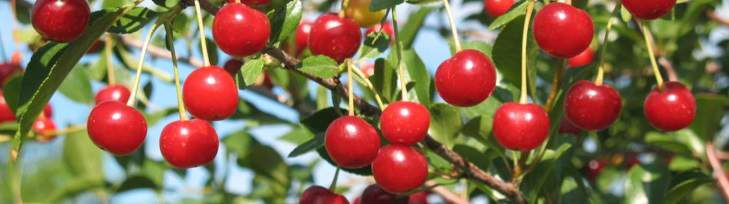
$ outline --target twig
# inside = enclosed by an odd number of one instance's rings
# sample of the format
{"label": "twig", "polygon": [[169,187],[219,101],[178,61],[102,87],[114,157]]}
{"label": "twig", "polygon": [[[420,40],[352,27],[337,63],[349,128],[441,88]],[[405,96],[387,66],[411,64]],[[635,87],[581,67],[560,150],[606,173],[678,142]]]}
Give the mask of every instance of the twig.
{"label": "twig", "polygon": [[715,149],[712,143],[707,143],[706,148],[707,158],[713,170],[714,177],[716,178],[722,194],[725,200],[729,200],[729,181],[721,165],[719,160],[717,159]]}
{"label": "twig", "polygon": [[442,186],[437,185],[437,183],[430,181],[429,181],[425,183],[428,186],[433,186],[430,190],[435,193],[441,196],[447,203],[456,204],[467,204],[470,202],[469,201],[462,198],[457,194],[452,192],[448,189]]}
{"label": "twig", "polygon": [[729,19],[725,19],[718,15],[717,15],[716,11],[706,11],[706,16],[715,21],[719,23],[724,25],[725,26],[729,26]]}
{"label": "twig", "polygon": [[669,81],[677,81],[678,79],[677,74],[671,62],[663,56],[659,57],[658,63],[663,67],[667,74],[669,79]]}

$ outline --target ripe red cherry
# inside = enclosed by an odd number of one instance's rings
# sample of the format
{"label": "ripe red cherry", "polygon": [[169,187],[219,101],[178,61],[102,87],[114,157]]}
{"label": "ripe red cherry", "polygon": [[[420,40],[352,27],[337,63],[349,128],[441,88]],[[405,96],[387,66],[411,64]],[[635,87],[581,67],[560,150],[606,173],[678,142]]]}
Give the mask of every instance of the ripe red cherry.
{"label": "ripe red cherry", "polygon": [[622,108],[621,98],[617,90],[607,85],[598,85],[586,80],[582,80],[577,82],[570,88],[566,94],[565,105],[565,117],[575,125],[585,130],[592,131],[605,129],[617,119]]}
{"label": "ripe red cherry", "polygon": [[667,82],[663,84],[662,89],[656,88],[653,89],[646,98],[644,102],[644,113],[649,123],[656,128],[665,131],[675,131],[689,126],[693,121],[696,115],[696,103],[693,94],[684,85],[679,82]]}
{"label": "ripe red cherry", "polygon": [[0,65],[0,88],[2,88],[7,80],[14,74],[22,71],[19,65],[14,63],[3,63],[1,64]]}
{"label": "ripe red cherry", "polygon": [[634,16],[638,18],[649,20],[658,18],[666,14],[673,8],[676,3],[676,0],[622,0],[623,6]]}
{"label": "ripe red cherry", "polygon": [[489,57],[478,51],[474,50],[464,50],[459,52],[441,64],[435,74],[435,87],[440,96],[448,103],[456,106],[467,107],[476,105],[483,101],[490,96],[496,85],[496,72],[493,64]]}
{"label": "ripe red cherry", "polygon": [[319,16],[312,26],[308,44],[311,52],[316,55],[325,55],[341,63],[344,59],[349,58],[355,55],[360,45],[362,38],[358,24],[351,19],[347,18],[341,18],[335,14],[330,13]]}
{"label": "ripe red cherry", "polygon": [[411,102],[396,102],[387,106],[380,116],[380,123],[383,136],[391,143],[397,144],[410,145],[416,144],[424,138],[428,131],[430,122],[430,115],[428,109],[424,106],[420,104]]}
{"label": "ripe red cherry", "polygon": [[404,193],[412,190],[424,184],[427,178],[428,172],[428,164],[426,158],[419,152],[415,149],[411,147],[403,145],[392,144],[381,148],[376,158],[372,163],[372,172],[376,182],[385,190],[392,193]]}
{"label": "ripe red cherry", "polygon": [[380,30],[384,32],[390,38],[388,39],[394,40],[395,35],[393,26],[390,22],[386,22],[382,24],[377,24],[369,27],[366,31],[366,35],[370,35],[372,33],[380,31]]}
{"label": "ripe red cherry", "polygon": [[325,134],[325,147],[328,154],[339,167],[348,168],[359,168],[369,166],[377,155],[381,142],[376,129],[364,120],[354,116],[342,116],[331,123],[328,127]]}
{"label": "ripe red cherry", "polygon": [[200,68],[193,71],[184,82],[183,87],[183,100],[187,109],[194,117],[210,121],[221,120],[229,117],[235,113],[238,103],[238,91],[236,87],[234,79],[223,68],[214,66]]}
{"label": "ripe red cherry", "polygon": [[139,148],[146,138],[147,128],[147,124],[143,115],[137,110],[132,107],[128,106],[123,102],[115,101],[108,101],[95,106],[88,117],[87,126],[87,130],[90,138],[98,147],[118,156],[129,155]]}
{"label": "ripe red cherry", "polygon": [[307,48],[311,30],[313,24],[312,22],[308,20],[303,20],[299,25],[296,30],[295,36],[295,40],[296,50],[297,55],[301,53],[303,50]]}
{"label": "ripe red cherry", "polygon": [[493,121],[493,134],[497,141],[504,147],[512,150],[527,151],[535,148],[542,144],[547,137],[549,132],[550,121],[548,115],[541,106],[534,104],[521,104],[510,102],[504,104],[495,111]]}
{"label": "ripe red cherry", "polygon": [[7,103],[3,94],[2,90],[0,90],[0,123],[11,122],[16,120],[16,116]]}
{"label": "ripe red cherry", "polygon": [[47,117],[51,118],[53,115],[53,110],[51,105],[49,104],[48,104],[44,107],[43,114],[46,118]]}
{"label": "ripe red cherry", "polygon": [[484,9],[488,15],[494,18],[500,17],[500,16],[509,11],[509,10],[512,6],[514,4],[514,0],[484,0]]}
{"label": "ripe red cherry", "polygon": [[428,195],[428,192],[422,191],[420,192],[414,193],[409,196],[409,200],[408,204],[427,204],[429,203],[427,199]]}
{"label": "ripe red cherry", "polygon": [[233,77],[240,71],[243,65],[243,62],[239,60],[235,59],[229,59],[224,65],[224,69]]}
{"label": "ripe red cherry", "polygon": [[569,67],[574,68],[585,66],[591,64],[593,61],[594,56],[594,52],[591,48],[587,48],[579,54],[575,56],[568,59],[568,63]]}
{"label": "ripe red cherry", "polygon": [[545,51],[551,55],[562,58],[568,58],[573,57],[588,48],[592,40],[594,31],[592,18],[584,11],[567,4],[561,3],[550,3],[542,8],[536,15],[534,19],[534,25],[533,30],[535,38],[539,46]]}
{"label": "ripe red cherry", "polygon": [[32,24],[36,31],[40,33],[43,37],[54,41],[63,43],[71,41],[80,36],[87,26],[90,16],[90,11],[88,3],[84,0],[37,0],[32,9]]}
{"label": "ripe red cherry", "polygon": [[50,141],[56,137],[55,132],[57,128],[54,121],[52,119],[41,116],[36,119],[33,124],[32,129],[37,135],[37,139],[42,142]]}
{"label": "ripe red cherry", "polygon": [[230,55],[238,57],[243,57],[251,55],[260,51],[266,46],[270,35],[270,24],[267,16],[263,13],[240,3],[228,3],[219,10],[214,19],[212,31],[214,40],[220,49]]}
{"label": "ripe red cherry", "polygon": [[164,127],[162,131],[159,143],[161,152],[166,161],[178,168],[190,168],[206,164],[212,161],[215,157],[219,146],[217,133],[207,120],[192,119],[190,120],[179,120],[171,123]]}
{"label": "ripe red cherry", "polygon": [[403,196],[391,193],[386,191],[376,184],[372,184],[365,189],[362,194],[360,199],[361,203],[366,204],[408,204],[409,200],[407,196]]}
{"label": "ripe red cherry", "polygon": [[115,101],[123,103],[126,103],[129,99],[131,93],[129,89],[122,85],[109,85],[98,92],[95,97],[95,104],[97,105],[107,101]]}
{"label": "ripe red cherry", "polygon": [[568,134],[572,134],[576,135],[580,133],[582,130],[570,121],[564,117],[562,117],[560,123],[559,129],[559,133]]}
{"label": "ripe red cherry", "polygon": [[325,188],[320,186],[311,186],[304,191],[301,196],[299,200],[299,204],[350,204],[345,197],[332,192]]}
{"label": "ripe red cherry", "polygon": [[[251,6],[257,6],[266,5],[270,3],[270,0],[240,0],[241,3]],[[236,3],[236,0],[228,0],[228,3]]]}

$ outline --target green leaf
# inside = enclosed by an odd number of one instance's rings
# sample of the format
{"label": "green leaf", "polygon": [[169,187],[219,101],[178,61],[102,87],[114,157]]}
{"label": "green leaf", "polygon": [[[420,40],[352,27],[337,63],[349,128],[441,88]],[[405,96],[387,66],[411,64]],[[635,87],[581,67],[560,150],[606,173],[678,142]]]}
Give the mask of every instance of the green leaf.
{"label": "green leaf", "polygon": [[378,58],[375,62],[375,74],[371,77],[371,81],[376,91],[381,94],[384,103],[391,101],[396,93],[397,82],[395,69],[391,63],[382,58]]}
{"label": "green leaf", "polygon": [[[207,51],[210,63],[211,64],[213,65],[218,64],[219,57],[218,56],[218,50],[217,46],[212,39],[206,36],[206,41]],[[201,49],[203,47],[201,46],[197,46],[197,48]],[[200,53],[202,53],[202,50],[200,50]]]}
{"label": "green leaf", "polygon": [[690,130],[685,129],[679,131],[667,133],[651,132],[647,133],[645,137],[645,142],[650,145],[651,145],[680,154],[697,156],[702,156],[704,152],[704,142],[695,134]]}
{"label": "green leaf", "polygon": [[663,203],[667,192],[670,180],[669,173],[666,168],[655,165],[634,165],[628,172],[628,178],[625,190],[626,193],[624,203],[646,203],[650,201],[650,203]]}
{"label": "green leaf", "polygon": [[[522,16],[508,23],[498,36],[495,41],[492,52],[495,65],[500,74],[502,75],[503,79],[510,83],[519,84],[520,80],[521,60],[521,51],[524,17]],[[527,65],[530,72],[535,72],[536,68],[536,60],[528,60],[531,59],[536,59],[538,52],[538,48],[529,30],[527,57],[528,61]]]}
{"label": "green leaf", "polygon": [[459,155],[463,156],[463,158],[479,167],[481,169],[488,169],[490,165],[491,161],[489,160],[489,156],[494,156],[492,155],[487,155],[483,152],[482,152],[477,149],[476,148],[464,145],[458,144],[453,147],[453,151],[457,152]]}
{"label": "green leaf", "polygon": [[[404,25],[398,34],[399,39],[403,46],[403,49],[411,49],[416,37],[425,21],[426,17],[435,9],[433,7],[429,7],[423,6],[418,10],[412,13],[408,16],[408,20]],[[391,1],[389,0],[381,0],[384,1]],[[373,4],[375,1],[373,0]]]}
{"label": "green leaf", "polygon": [[121,193],[127,191],[140,189],[144,188],[155,189],[159,188],[159,187],[156,182],[146,176],[142,175],[132,175],[124,180],[119,186],[114,189],[115,193]]}
{"label": "green leaf", "polygon": [[101,6],[102,4],[102,9],[116,9],[125,6],[133,5],[133,1],[131,0],[103,0]]}
{"label": "green leaf", "polygon": [[72,174],[79,176],[83,176],[89,178],[96,178],[102,181],[103,177],[102,156],[101,151],[90,139],[86,132],[87,131],[80,131],[64,137],[63,150],[63,159]]}
{"label": "green leaf", "polygon": [[79,177],[69,181],[62,186],[64,187],[59,188],[47,197],[48,199],[48,203],[59,203],[65,198],[73,197],[79,194],[96,188],[100,188],[104,186],[104,182],[95,177],[79,176]]}
{"label": "green leaf", "polygon": [[248,61],[243,65],[242,70],[242,72],[241,72],[243,76],[245,84],[245,86],[249,86],[255,84],[258,78],[262,75],[265,62],[261,59],[255,59],[253,60]]}
{"label": "green leaf", "polygon": [[370,11],[375,11],[384,9],[388,8],[392,8],[404,2],[404,0],[372,0],[372,1],[369,8]]}
{"label": "green leaf", "polygon": [[127,34],[137,32],[158,16],[158,13],[152,10],[142,7],[138,7],[131,10],[123,15],[109,28],[109,32],[120,34]]}
{"label": "green leaf", "polygon": [[716,133],[719,129],[721,120],[724,115],[724,111],[729,103],[729,99],[725,96],[713,94],[698,94],[696,97],[697,111],[695,119],[690,127],[699,137],[706,141],[713,140]]}
{"label": "green leaf", "polygon": [[88,66],[81,65],[77,65],[69,74],[60,86],[58,91],[70,99],[76,102],[84,104],[94,104],[94,95],[91,86],[90,80],[87,73]]}
{"label": "green leaf", "polygon": [[415,86],[414,88],[419,102],[427,107],[431,104],[431,94],[430,90],[431,84],[431,78],[429,73],[423,62],[416,52],[416,51],[408,49],[410,50],[405,50],[402,54],[402,59],[408,71],[409,76],[411,80],[415,82]]}
{"label": "green leaf", "polygon": [[322,134],[318,134],[313,138],[306,142],[296,147],[293,151],[289,153],[288,157],[291,158],[296,157],[309,152],[315,150],[324,146],[324,135]]}
{"label": "green leaf", "polygon": [[252,141],[251,140],[252,136],[248,132],[244,130],[240,130],[233,133],[229,135],[224,137],[223,143],[228,151],[232,153],[236,154],[237,157],[247,157]]}
{"label": "green leaf", "polygon": [[305,73],[322,78],[330,78],[334,77],[338,75],[340,71],[336,61],[326,56],[320,55],[312,56],[307,58],[302,61],[302,66],[299,70]]}
{"label": "green leaf", "polygon": [[250,168],[258,176],[262,176],[276,182],[276,183],[287,187],[290,185],[289,170],[284,160],[278,152],[269,146],[261,144],[253,139],[247,156],[238,158],[238,164],[244,167]]}
{"label": "green leaf", "polygon": [[302,17],[303,9],[302,2],[299,0],[292,0],[287,3],[285,7],[282,7],[274,10],[274,17],[270,18],[272,31],[271,40],[274,40],[276,42],[283,42],[291,36],[295,31],[299,24]]}
{"label": "green leaf", "polygon": [[[501,28],[506,25],[510,23],[516,19],[523,16],[525,14],[526,10],[527,2],[529,1],[521,1],[514,7],[513,7],[507,12],[497,18],[489,25],[488,29],[491,30],[495,30]],[[523,21],[520,22],[523,23]]]}
{"label": "green leaf", "polygon": [[13,112],[17,115],[17,110],[19,105],[18,103],[20,95],[21,87],[22,85],[23,75],[15,75],[15,76],[9,79],[3,87],[3,93],[5,100],[7,104]]}
{"label": "green leaf", "polygon": [[430,109],[431,118],[430,131],[431,134],[435,139],[449,147],[453,147],[455,143],[456,137],[460,127],[461,127],[462,123],[460,114],[457,108],[446,104],[440,103],[436,103],[431,106]]}
{"label": "green leaf", "polygon": [[373,58],[379,56],[386,51],[390,44],[391,40],[386,33],[381,31],[377,31],[379,32],[374,32],[366,36],[365,40],[358,52],[361,58]]}
{"label": "green leaf", "polygon": [[682,203],[684,197],[688,196],[694,191],[700,187],[704,185],[713,183],[716,181],[710,177],[701,177],[689,179],[678,184],[672,187],[668,192],[665,199],[666,203],[669,204]]}

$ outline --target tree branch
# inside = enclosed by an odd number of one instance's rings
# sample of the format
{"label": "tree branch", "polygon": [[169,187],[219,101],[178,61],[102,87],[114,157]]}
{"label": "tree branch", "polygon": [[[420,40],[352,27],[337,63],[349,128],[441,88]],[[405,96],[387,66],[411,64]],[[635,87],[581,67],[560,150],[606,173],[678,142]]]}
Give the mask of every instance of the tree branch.
{"label": "tree branch", "polygon": [[729,200],[729,181],[727,178],[727,176],[722,167],[719,160],[716,155],[716,151],[712,143],[706,143],[706,150],[707,158],[713,170],[714,177],[716,178],[718,185],[725,200]]}
{"label": "tree branch", "polygon": [[718,15],[717,15],[716,11],[707,11],[706,13],[707,17],[708,17],[713,20],[725,26],[729,26],[729,19],[725,19]]}

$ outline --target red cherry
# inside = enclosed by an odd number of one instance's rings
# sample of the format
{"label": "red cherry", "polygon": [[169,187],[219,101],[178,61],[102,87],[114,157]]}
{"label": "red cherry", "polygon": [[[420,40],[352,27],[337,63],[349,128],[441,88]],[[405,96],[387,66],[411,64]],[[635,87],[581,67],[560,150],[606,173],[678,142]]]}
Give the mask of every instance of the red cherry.
{"label": "red cherry", "polygon": [[387,106],[380,116],[380,123],[383,136],[391,143],[407,145],[414,145],[423,139],[426,135],[428,131],[430,122],[430,115],[428,109],[424,106],[420,104],[411,102],[396,102]]}
{"label": "red cherry", "polygon": [[349,58],[355,55],[360,45],[362,38],[358,24],[351,19],[347,18],[341,18],[335,14],[330,13],[319,16],[312,26],[309,39],[309,47],[312,53],[316,55],[325,55],[341,63],[344,59]]}
{"label": "red cherry", "polygon": [[238,57],[243,57],[251,55],[260,51],[266,46],[271,32],[268,18],[264,13],[239,3],[228,3],[219,10],[214,19],[212,31],[214,40],[220,49],[230,55]]}
{"label": "red cherry", "polygon": [[573,57],[588,48],[592,40],[594,27],[592,18],[584,11],[567,4],[561,3],[550,3],[542,8],[536,15],[534,19],[534,25],[533,30],[535,38],[539,46],[545,51],[551,55],[562,58],[568,58]]}
{"label": "red cherry", "polygon": [[607,85],[598,85],[586,80],[580,80],[571,87],[566,94],[565,105],[565,117],[575,125],[585,130],[592,131],[605,129],[618,118],[622,105],[620,96],[617,90]]}
{"label": "red cherry", "polygon": [[587,178],[594,181],[608,163],[606,160],[591,160],[585,167],[585,173]]}
{"label": "red cherry", "polygon": [[370,35],[370,34],[375,32],[382,31],[390,38],[388,39],[394,40],[395,35],[393,26],[390,22],[386,22],[382,24],[377,24],[369,27],[366,31],[366,34],[364,35]]}
{"label": "red cherry", "polygon": [[32,24],[36,31],[40,33],[43,37],[54,41],[63,43],[71,41],[80,36],[87,26],[90,16],[90,11],[88,3],[84,0],[37,0],[32,9]]}
{"label": "red cherry", "polygon": [[476,105],[480,103],[490,96],[496,85],[496,72],[493,64],[489,57],[478,51],[474,50],[462,50],[441,64],[435,74],[435,87],[440,96],[448,103],[456,106],[467,107]]}
{"label": "red cherry", "polygon": [[512,6],[514,4],[514,0],[484,0],[484,9],[488,15],[492,17],[493,18],[497,18],[509,11],[509,10]]}
{"label": "red cherry", "polygon": [[14,51],[11,55],[11,57],[10,64],[17,65],[15,66],[20,66],[22,60],[22,56],[21,52],[17,51]]}
{"label": "red cherry", "polygon": [[87,130],[90,138],[98,147],[118,156],[128,155],[132,153],[141,146],[145,139],[147,131],[147,124],[143,115],[137,110],[132,107],[128,106],[123,102],[117,101],[108,101],[95,106],[88,117],[87,126]]}
{"label": "red cherry", "polygon": [[428,172],[428,163],[425,157],[415,149],[411,147],[403,145],[392,144],[381,148],[376,158],[372,163],[372,172],[376,182],[384,189],[389,192],[396,193],[405,193],[423,185],[427,178]]}
{"label": "red cherry", "polygon": [[564,117],[562,117],[560,123],[559,129],[559,133],[568,134],[572,134],[576,135],[580,133],[582,130],[573,123]]}
{"label": "red cherry", "polygon": [[366,188],[363,192],[361,196],[361,203],[364,204],[408,204],[408,196],[402,196],[388,192],[383,189],[377,184],[372,184]]}
{"label": "red cherry", "polygon": [[33,124],[32,128],[33,132],[37,133],[38,140],[43,142],[52,140],[56,137],[55,132],[57,128],[54,121],[52,119],[41,116],[36,119]]}
{"label": "red cherry", "polygon": [[224,65],[224,69],[233,77],[240,71],[243,65],[243,62],[239,60],[235,59],[229,59]]}
{"label": "red cherry", "polygon": [[667,82],[663,84],[662,89],[656,88],[653,89],[646,98],[644,102],[644,113],[649,123],[656,128],[665,131],[674,131],[688,127],[693,121],[696,115],[696,103],[693,94],[684,85],[679,82]]}
{"label": "red cherry", "polygon": [[550,120],[547,114],[541,106],[534,104],[521,104],[510,102],[504,104],[495,111],[493,121],[493,134],[497,141],[504,147],[512,150],[527,151],[536,148],[544,142],[549,133]]}
{"label": "red cherry", "polygon": [[295,40],[296,50],[297,55],[301,53],[303,50],[307,48],[310,34],[313,23],[312,22],[308,20],[303,20],[299,25],[296,30],[295,36]]}
{"label": "red cherry", "polygon": [[7,80],[14,74],[22,71],[21,67],[17,64],[13,63],[4,63],[0,64],[0,88],[2,88]]}
{"label": "red cherry", "polygon": [[627,167],[629,169],[636,165],[640,164],[639,154],[635,152],[629,152],[625,154],[625,164]]}
{"label": "red cherry", "polygon": [[0,90],[0,123],[11,122],[16,120],[16,117],[14,113],[7,103],[3,94],[2,90]]}
{"label": "red cherry", "polygon": [[325,147],[328,154],[339,167],[348,168],[359,168],[369,166],[377,155],[381,142],[376,129],[364,120],[354,116],[342,116],[331,123],[328,127],[325,134]]}
{"label": "red cherry", "polygon": [[350,204],[345,197],[337,194],[323,187],[319,186],[311,186],[305,190],[302,194],[299,200],[299,204]]}
{"label": "red cherry", "polygon": [[594,55],[594,51],[590,48],[587,48],[579,54],[575,56],[568,59],[568,63],[569,67],[574,68],[585,66],[591,64],[593,60]]}
{"label": "red cherry", "polygon": [[[251,6],[257,6],[266,5],[270,3],[270,0],[240,0],[241,3]],[[236,0],[228,0],[228,3],[236,3]]]}
{"label": "red cherry", "polygon": [[129,89],[124,86],[120,85],[109,85],[98,92],[95,97],[95,104],[97,105],[107,101],[115,101],[123,103],[126,103],[129,99],[131,93]]}
{"label": "red cherry", "polygon": [[428,192],[422,191],[420,192],[414,193],[409,196],[409,200],[408,204],[427,204],[429,203],[427,199],[428,195]]}
{"label": "red cherry", "polygon": [[622,0],[623,6],[634,16],[638,18],[649,20],[655,19],[665,15],[673,8],[676,3],[676,0]]}
{"label": "red cherry", "polygon": [[183,87],[183,100],[187,109],[194,117],[210,121],[221,120],[229,117],[235,113],[238,105],[238,91],[236,87],[234,79],[223,68],[214,66],[200,68],[193,71],[184,82]]}
{"label": "red cherry", "polygon": [[53,116],[53,110],[51,105],[49,104],[48,104],[44,107],[43,114],[44,116],[50,118]]}
{"label": "red cherry", "polygon": [[190,120],[179,120],[171,123],[164,127],[162,131],[159,143],[161,152],[164,158],[172,165],[178,168],[190,168],[206,164],[212,161],[215,157],[219,146],[217,133],[207,120],[192,119]]}

